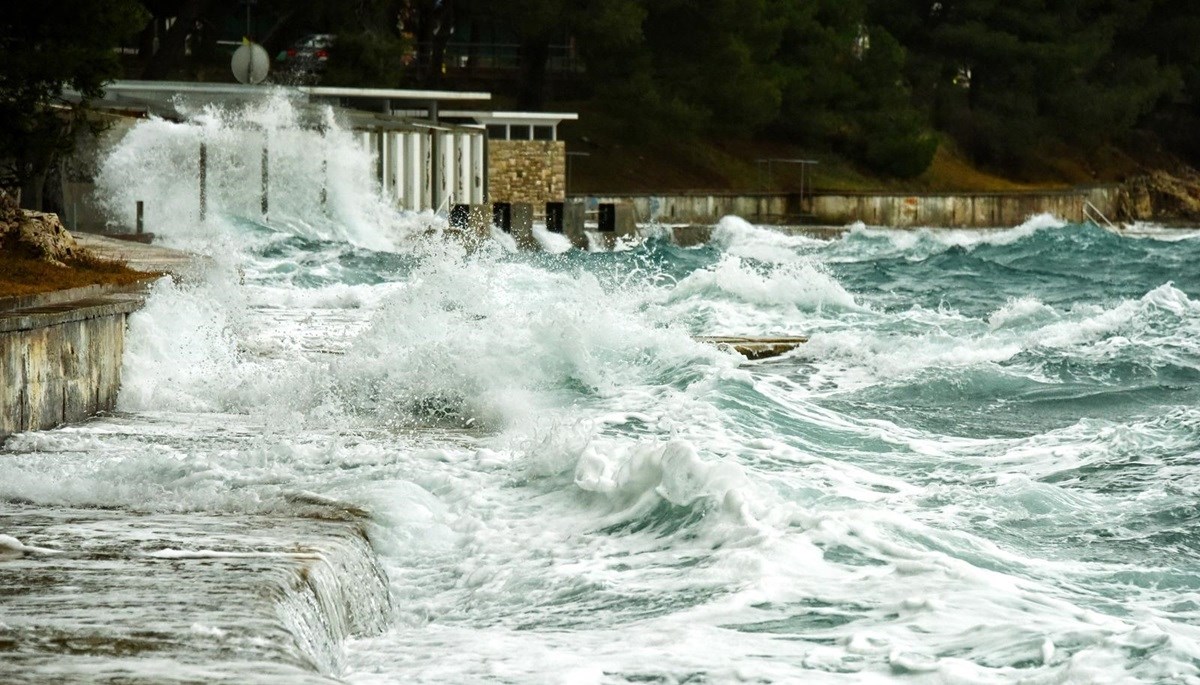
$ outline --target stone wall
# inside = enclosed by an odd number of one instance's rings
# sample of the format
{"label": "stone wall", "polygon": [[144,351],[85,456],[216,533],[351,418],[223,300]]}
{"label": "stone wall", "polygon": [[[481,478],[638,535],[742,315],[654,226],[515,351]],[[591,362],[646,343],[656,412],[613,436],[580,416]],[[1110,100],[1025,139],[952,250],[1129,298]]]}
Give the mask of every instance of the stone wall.
{"label": "stone wall", "polygon": [[565,170],[566,156],[565,143],[561,141],[516,141],[488,140],[488,182],[487,195],[490,202],[527,202],[532,204],[536,214],[540,216],[544,211],[546,202],[564,200],[566,183]]}
{"label": "stone wall", "polygon": [[47,305],[0,313],[0,440],[13,433],[50,428],[65,423],[80,421],[100,411],[111,410],[115,405],[120,382],[126,315],[141,306],[141,298],[115,296],[55,305]]}

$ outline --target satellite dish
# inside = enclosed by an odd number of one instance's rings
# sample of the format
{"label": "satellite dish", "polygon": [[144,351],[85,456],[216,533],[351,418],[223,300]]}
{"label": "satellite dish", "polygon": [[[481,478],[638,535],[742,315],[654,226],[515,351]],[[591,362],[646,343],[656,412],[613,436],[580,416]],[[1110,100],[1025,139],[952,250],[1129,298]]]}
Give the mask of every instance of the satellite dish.
{"label": "satellite dish", "polygon": [[269,70],[270,60],[268,54],[262,46],[247,40],[235,51],[232,57],[231,66],[234,76],[241,84],[261,84],[266,78]]}

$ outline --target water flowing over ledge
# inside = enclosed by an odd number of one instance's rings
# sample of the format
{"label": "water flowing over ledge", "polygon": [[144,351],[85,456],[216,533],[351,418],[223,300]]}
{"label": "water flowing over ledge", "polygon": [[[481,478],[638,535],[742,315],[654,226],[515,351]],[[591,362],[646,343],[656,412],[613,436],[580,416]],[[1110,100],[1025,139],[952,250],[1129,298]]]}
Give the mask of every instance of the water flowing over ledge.
{"label": "water flowing over ledge", "polygon": [[[391,604],[384,575],[365,537],[363,523],[355,519],[163,514],[140,515],[114,510],[8,506],[0,516],[0,594],[4,599],[0,620],[0,680],[6,683],[126,681],[153,682],[273,682],[330,683],[342,670],[341,645],[348,636],[377,634],[390,620]],[[312,513],[339,516],[343,513],[312,505]]]}

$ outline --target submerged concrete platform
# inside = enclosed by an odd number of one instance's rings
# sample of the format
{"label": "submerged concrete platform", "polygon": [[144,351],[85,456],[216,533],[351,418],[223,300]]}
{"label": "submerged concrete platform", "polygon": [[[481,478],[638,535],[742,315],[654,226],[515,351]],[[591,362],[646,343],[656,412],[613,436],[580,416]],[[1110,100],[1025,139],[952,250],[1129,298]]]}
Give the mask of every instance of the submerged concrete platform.
{"label": "submerged concrete platform", "polygon": [[768,358],[778,356],[795,349],[809,340],[804,336],[778,337],[711,336],[695,336],[697,341],[715,345],[720,348],[733,350],[752,360]]}

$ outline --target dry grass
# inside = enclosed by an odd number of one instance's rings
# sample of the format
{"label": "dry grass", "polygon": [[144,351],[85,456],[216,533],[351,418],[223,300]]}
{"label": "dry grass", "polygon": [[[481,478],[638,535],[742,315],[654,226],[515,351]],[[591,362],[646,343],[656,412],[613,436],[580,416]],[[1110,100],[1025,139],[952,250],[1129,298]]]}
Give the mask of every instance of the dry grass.
{"label": "dry grass", "polygon": [[1005,192],[1068,187],[1069,183],[1060,182],[1036,183],[1024,183],[996,176],[974,166],[946,140],[939,147],[929,168],[915,180],[917,185],[928,191],[987,192]]}
{"label": "dry grass", "polygon": [[160,274],[136,271],[119,262],[104,260],[88,254],[72,260],[64,267],[3,250],[0,254],[0,297],[20,296],[99,284],[129,285],[156,279]]}

